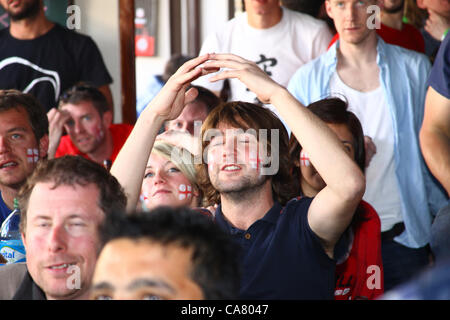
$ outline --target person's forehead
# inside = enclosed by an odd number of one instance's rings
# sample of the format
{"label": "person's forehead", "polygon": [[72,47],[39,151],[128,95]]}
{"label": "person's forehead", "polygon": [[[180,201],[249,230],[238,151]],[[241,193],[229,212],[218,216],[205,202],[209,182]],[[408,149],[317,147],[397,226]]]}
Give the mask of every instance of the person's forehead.
{"label": "person's forehead", "polygon": [[75,104],[69,103],[68,103],[61,106],[61,110],[68,112],[72,115],[89,114],[98,114],[98,112],[92,102],[88,101],[81,101]]}
{"label": "person's forehead", "polygon": [[100,193],[98,187],[91,183],[83,186],[79,185],[60,185],[55,188],[54,182],[38,182],[33,188],[28,202],[27,215],[30,219],[35,216],[44,216],[53,217],[58,216],[62,217],[71,216],[77,216],[84,217],[88,219],[97,219],[103,216],[103,212],[99,206],[99,197]]}
{"label": "person's forehead", "polygon": [[17,106],[17,107],[6,109],[8,110],[0,110],[0,121],[1,121],[10,126],[18,125],[19,124],[28,128],[32,128],[29,120],[29,116],[25,108],[21,106]]}
{"label": "person's forehead", "polygon": [[107,280],[114,283],[119,283],[124,286],[129,284],[136,278],[140,277],[159,278],[164,279],[169,283],[173,283],[179,281],[183,281],[189,277],[189,273],[192,267],[192,251],[188,248],[184,248],[174,245],[163,245],[155,241],[144,239],[139,239],[119,238],[108,242],[102,251],[98,260],[99,273],[97,274],[96,281]]}

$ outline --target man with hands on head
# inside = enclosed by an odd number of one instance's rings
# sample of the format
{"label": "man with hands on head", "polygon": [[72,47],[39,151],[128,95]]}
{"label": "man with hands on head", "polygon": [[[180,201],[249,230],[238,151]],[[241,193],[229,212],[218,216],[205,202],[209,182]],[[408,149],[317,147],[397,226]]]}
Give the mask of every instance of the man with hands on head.
{"label": "man with hands on head", "polygon": [[[223,68],[228,69],[213,76],[211,81],[235,78],[240,80],[264,102],[275,106],[309,155],[311,161],[328,185],[314,198],[293,199],[286,204],[278,186],[289,185],[289,161],[287,157],[288,135],[282,123],[271,111],[249,103],[233,102],[218,107],[208,116],[202,129],[203,135],[208,127],[219,133],[211,139],[211,143],[203,141],[203,146],[210,145],[207,149],[208,163],[201,163],[199,173],[210,186],[204,193],[215,195],[220,203],[215,213],[215,222],[241,246],[242,276],[240,298],[249,299],[333,299],[335,263],[335,252],[347,243],[341,236],[350,223],[354,212],[364,193],[365,181],[361,171],[345,152],[335,134],[320,120],[304,107],[283,87],[272,80],[254,63],[231,54],[209,54],[193,59],[185,64],[172,76],[158,95],[143,112],[129,138],[116,159],[111,171],[119,180],[129,197],[128,207],[132,209],[137,199],[146,161],[159,128],[164,121],[177,117],[186,103],[195,97],[195,90],[185,91],[190,82],[199,77]],[[253,134],[243,133],[241,129],[255,128],[273,130],[279,133],[279,153],[271,156],[279,157],[280,169],[272,175],[265,175],[263,166],[253,166],[249,161],[249,143],[255,143],[258,149],[273,145],[262,140],[258,141]],[[235,141],[243,141],[244,148],[237,147]],[[130,173],[129,166],[137,169]],[[249,119],[256,119],[251,125]]]}

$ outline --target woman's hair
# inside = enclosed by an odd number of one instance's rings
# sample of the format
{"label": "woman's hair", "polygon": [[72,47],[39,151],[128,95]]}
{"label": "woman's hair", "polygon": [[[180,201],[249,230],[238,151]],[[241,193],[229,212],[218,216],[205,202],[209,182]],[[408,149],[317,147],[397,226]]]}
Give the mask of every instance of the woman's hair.
{"label": "woman's hair", "polygon": [[[348,106],[348,103],[342,99],[333,97],[320,100],[309,105],[308,109],[323,121],[326,123],[335,124],[343,124],[348,128],[353,137],[353,146],[355,154],[355,161],[363,173],[365,169],[365,151],[364,136],[361,124],[355,114],[347,110]],[[290,158],[293,163],[298,163],[302,147],[293,134],[292,133],[289,144],[289,154]],[[295,166],[293,170],[293,176],[297,184],[299,182],[301,175],[299,166]]]}
{"label": "woman's hair", "polygon": [[189,181],[200,193],[200,201],[199,205],[203,204],[203,195],[197,181],[197,176],[195,167],[194,162],[194,155],[184,148],[176,146],[168,142],[164,141],[156,141],[153,147],[152,152],[172,162],[182,173]]}

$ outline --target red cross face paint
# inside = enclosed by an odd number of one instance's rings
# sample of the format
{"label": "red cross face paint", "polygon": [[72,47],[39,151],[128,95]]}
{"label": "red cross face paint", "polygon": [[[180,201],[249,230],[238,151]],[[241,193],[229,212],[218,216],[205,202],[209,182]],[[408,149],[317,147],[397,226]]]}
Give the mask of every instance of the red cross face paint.
{"label": "red cross face paint", "polygon": [[249,159],[249,163],[251,167],[251,168],[256,169],[258,172],[261,167],[262,161],[257,152],[251,152],[250,155]]}
{"label": "red cross face paint", "polygon": [[178,189],[179,191],[179,200],[182,201],[188,199],[190,199],[192,196],[192,187],[191,185],[187,185],[181,184]]}
{"label": "red cross face paint", "polygon": [[183,173],[176,165],[165,157],[160,155],[155,152],[152,152],[149,158],[145,172],[144,178],[141,189],[141,203],[145,204],[146,208],[151,209],[157,206],[189,206],[193,205],[196,194],[194,189],[188,178]]}
{"label": "red cross face paint", "polygon": [[39,150],[34,148],[32,149],[27,149],[27,159],[28,163],[34,163],[34,164],[38,162],[39,160]]}
{"label": "red cross face paint", "polygon": [[303,150],[302,150],[300,154],[300,162],[301,166],[304,166],[309,167],[311,165],[309,157],[307,153]]}

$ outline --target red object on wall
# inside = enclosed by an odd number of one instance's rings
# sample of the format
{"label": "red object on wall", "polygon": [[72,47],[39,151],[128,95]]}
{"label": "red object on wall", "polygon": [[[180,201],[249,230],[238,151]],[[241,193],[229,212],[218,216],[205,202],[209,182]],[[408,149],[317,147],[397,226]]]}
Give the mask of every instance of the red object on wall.
{"label": "red object on wall", "polygon": [[135,52],[136,56],[154,56],[155,52],[154,53],[155,45],[154,47],[155,41],[154,37],[145,35],[136,35],[135,38]]}

